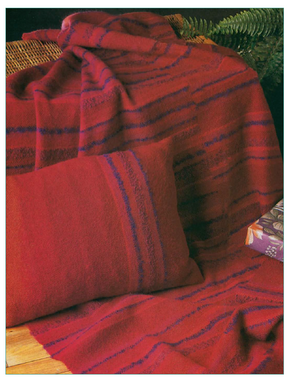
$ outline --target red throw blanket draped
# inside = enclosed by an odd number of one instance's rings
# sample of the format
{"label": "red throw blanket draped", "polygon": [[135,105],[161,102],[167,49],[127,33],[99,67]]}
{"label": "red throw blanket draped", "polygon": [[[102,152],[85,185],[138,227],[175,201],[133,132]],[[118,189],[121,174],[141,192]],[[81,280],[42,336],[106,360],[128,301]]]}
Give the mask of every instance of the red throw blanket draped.
{"label": "red throw blanket draped", "polygon": [[174,167],[179,213],[191,254],[199,265],[205,280],[202,284],[147,295],[135,294],[90,302],[28,324],[31,332],[53,357],[63,361],[73,373],[283,373],[282,336],[283,293],[282,263],[243,247],[247,227],[282,198],[282,160],[272,118],[256,74],[231,50],[212,45],[187,44],[177,38],[169,23],[162,17],[148,13],[136,13],[114,16],[101,12],[86,12],[66,17],[60,30],[43,30],[24,35],[23,39],[55,40],[64,51],[58,60],[27,69],[12,75],[7,80],[7,176],[39,169],[71,158],[123,150],[165,139],[172,140],[174,148]]}

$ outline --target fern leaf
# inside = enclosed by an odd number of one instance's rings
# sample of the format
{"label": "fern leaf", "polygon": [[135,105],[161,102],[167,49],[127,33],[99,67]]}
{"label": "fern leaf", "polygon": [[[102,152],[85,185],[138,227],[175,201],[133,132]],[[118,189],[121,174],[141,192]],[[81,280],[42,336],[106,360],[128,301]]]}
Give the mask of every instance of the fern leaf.
{"label": "fern leaf", "polygon": [[203,35],[206,36],[207,36],[208,26],[207,22],[204,18],[203,23]]}
{"label": "fern leaf", "polygon": [[266,77],[277,71],[282,73],[283,71],[283,37],[281,37],[278,41],[271,46],[274,41],[274,38],[271,44],[271,38],[269,43],[265,46],[267,47],[268,46],[267,52],[267,56],[265,58],[264,64],[260,72],[259,73],[259,80],[261,81]]}
{"label": "fern leaf", "polygon": [[277,29],[281,30],[283,23],[283,9],[274,8],[258,9],[253,8],[248,11],[243,11],[233,16],[226,18],[219,22],[219,25],[223,33],[231,34],[240,33],[246,33],[252,36],[257,35],[263,34],[264,37],[275,33]]}
{"label": "fern leaf", "polygon": [[180,34],[184,36],[189,36],[190,29],[190,25],[187,19],[183,17],[183,25],[181,31],[180,29]]}
{"label": "fern leaf", "polygon": [[203,20],[200,18],[198,26],[197,30],[198,29],[199,31],[203,31]]}
{"label": "fern leaf", "polygon": [[209,36],[213,35],[213,33],[215,30],[215,28],[213,22],[210,20],[208,27],[207,34]]}
{"label": "fern leaf", "polygon": [[252,54],[250,53],[252,52],[247,51],[242,54],[240,54],[245,61],[248,65],[249,66],[254,70],[257,71],[257,66],[254,58]]}
{"label": "fern leaf", "polygon": [[196,30],[198,35],[199,33],[199,24],[197,19],[196,18],[195,16],[194,18],[195,28],[195,32]]}
{"label": "fern leaf", "polygon": [[255,9],[254,11],[258,17],[259,23],[257,34],[257,35],[261,35],[262,34],[265,27],[265,19],[263,14],[260,9]]}

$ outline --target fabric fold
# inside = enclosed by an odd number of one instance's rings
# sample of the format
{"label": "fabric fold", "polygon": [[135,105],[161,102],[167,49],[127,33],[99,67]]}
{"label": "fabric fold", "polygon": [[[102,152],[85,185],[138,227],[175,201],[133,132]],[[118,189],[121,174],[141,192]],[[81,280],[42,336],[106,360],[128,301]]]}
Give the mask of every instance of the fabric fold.
{"label": "fabric fold", "polygon": [[283,373],[283,264],[243,246],[248,226],[273,207],[283,196],[283,163],[272,117],[257,75],[234,51],[219,46],[189,43],[179,40],[164,18],[147,12],[113,16],[99,11],[70,15],[63,22],[61,30],[36,32],[22,37],[55,40],[64,51],[59,59],[12,75],[7,78],[7,175],[23,174],[74,158],[120,152],[157,142],[169,143],[173,152],[173,170],[175,178],[178,211],[189,249],[204,278],[203,283],[145,295],[137,294],[116,297],[111,300],[96,300],[30,323],[30,331],[52,357],[64,362],[73,373]]}

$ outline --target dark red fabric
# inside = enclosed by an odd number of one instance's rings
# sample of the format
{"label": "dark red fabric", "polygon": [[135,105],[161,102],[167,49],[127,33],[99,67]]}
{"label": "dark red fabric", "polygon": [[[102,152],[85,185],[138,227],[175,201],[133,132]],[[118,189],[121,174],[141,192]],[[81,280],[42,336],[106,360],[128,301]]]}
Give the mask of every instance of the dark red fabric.
{"label": "dark red fabric", "polygon": [[147,293],[153,291],[202,282],[203,278],[197,265],[189,256],[189,252],[177,210],[177,203],[175,183],[169,146],[158,143],[139,148],[134,151],[116,152],[109,155],[85,157],[66,161],[43,169],[37,172],[7,177],[7,260],[6,325],[13,326],[94,299],[138,292]]}
{"label": "dark red fabric", "polygon": [[205,283],[147,295],[131,295],[90,302],[50,317],[30,323],[29,327],[34,337],[40,342],[53,358],[63,361],[73,373],[102,374],[245,374],[283,373],[283,283],[281,263],[249,249],[236,246],[231,242],[229,246],[210,253],[210,257],[203,254],[199,262],[205,277]]}
{"label": "dark red fabric", "polygon": [[[282,196],[282,160],[272,118],[256,74],[235,52],[218,46],[190,44],[178,40],[169,24],[161,17],[147,13],[128,14],[117,17],[98,12],[71,15],[65,20],[57,39],[64,52],[55,63],[49,63],[12,75],[7,82],[7,175],[23,173],[75,157],[107,153],[167,139],[173,147],[173,161],[179,214],[190,250],[203,274],[205,283],[148,295],[131,295],[91,302],[60,314],[30,323],[31,332],[53,357],[62,361],[75,373],[283,373],[282,321],[283,311],[283,267],[281,263],[243,246],[248,226],[271,208]],[[57,34],[39,31],[24,38],[55,39]]]}

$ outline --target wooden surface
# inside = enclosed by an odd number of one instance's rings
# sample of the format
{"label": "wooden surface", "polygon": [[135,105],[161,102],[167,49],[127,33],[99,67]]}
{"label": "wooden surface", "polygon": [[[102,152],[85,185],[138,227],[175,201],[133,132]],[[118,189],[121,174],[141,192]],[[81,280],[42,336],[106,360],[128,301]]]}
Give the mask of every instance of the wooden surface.
{"label": "wooden surface", "polygon": [[42,347],[30,333],[28,328],[24,325],[6,329],[6,374],[72,374],[62,362],[51,358],[44,348]]}

